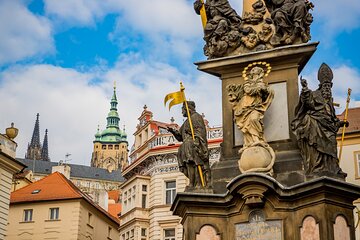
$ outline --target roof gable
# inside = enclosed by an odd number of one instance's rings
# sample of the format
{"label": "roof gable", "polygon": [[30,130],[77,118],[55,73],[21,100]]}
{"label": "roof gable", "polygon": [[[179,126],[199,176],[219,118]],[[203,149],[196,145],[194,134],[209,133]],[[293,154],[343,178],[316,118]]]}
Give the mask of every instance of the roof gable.
{"label": "roof gable", "polygon": [[74,185],[69,182],[63,175],[58,172],[54,172],[46,177],[29,185],[11,193],[10,203],[15,203],[37,201],[58,200],[67,199],[71,199],[82,198],[82,196],[78,189],[74,188]]}
{"label": "roof gable", "polygon": [[83,199],[89,203],[112,221],[118,224],[118,219],[112,215],[95,203],[92,200],[89,196],[84,193],[79,189],[69,180],[62,174],[58,172],[55,172],[37,181],[22,188],[11,193],[10,198],[10,204],[43,201],[61,200],[78,199]]}
{"label": "roof gable", "polygon": [[[349,108],[348,111],[348,116],[347,120],[349,123],[349,127],[346,128],[346,133],[351,133],[360,132],[360,107],[355,107],[357,108]],[[345,111],[343,111],[343,113],[339,115],[338,116],[339,119],[343,120],[345,116]],[[342,133],[342,128],[340,128],[338,133]]]}

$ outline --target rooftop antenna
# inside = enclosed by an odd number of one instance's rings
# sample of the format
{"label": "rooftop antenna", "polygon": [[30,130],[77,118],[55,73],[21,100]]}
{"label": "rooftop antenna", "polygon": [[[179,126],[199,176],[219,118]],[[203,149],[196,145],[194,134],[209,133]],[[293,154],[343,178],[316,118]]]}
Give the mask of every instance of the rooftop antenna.
{"label": "rooftop antenna", "polygon": [[73,154],[67,153],[65,155],[65,159],[64,160],[60,160],[59,162],[59,166],[60,165],[66,164],[72,160],[73,159],[69,159],[69,157]]}

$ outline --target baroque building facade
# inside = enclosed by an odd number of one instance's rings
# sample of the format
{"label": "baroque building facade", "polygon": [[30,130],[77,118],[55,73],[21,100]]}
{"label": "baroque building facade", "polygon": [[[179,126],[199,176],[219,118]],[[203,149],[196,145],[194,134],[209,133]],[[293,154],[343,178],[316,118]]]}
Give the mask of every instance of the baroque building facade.
{"label": "baroque building facade", "polygon": [[[171,123],[164,123],[159,121],[153,120],[152,112],[145,107],[138,119],[139,123],[134,134],[135,141],[130,154],[130,165],[123,170],[123,175],[127,180],[121,185],[122,199],[122,210],[120,218],[120,240],[178,240],[182,239],[182,226],[180,223],[180,218],[172,215],[170,208],[177,192],[185,191],[184,190],[188,180],[178,169],[177,156],[177,151],[180,144],[166,129],[168,127],[179,128],[172,118]],[[222,141],[222,127],[217,127],[211,128],[206,120],[204,120],[207,127],[208,141],[210,153],[210,164],[212,164],[220,159],[220,144]]]}
{"label": "baroque building facade", "polygon": [[0,239],[5,239],[8,234],[8,229],[9,207],[11,187],[13,175],[17,174],[23,171],[26,166],[15,159],[17,144],[13,139],[17,133],[10,137],[5,134],[0,134],[0,187],[1,191],[0,198]]}
{"label": "baroque building facade", "polygon": [[8,222],[8,235],[6,239],[11,240],[40,239],[100,239],[119,240],[118,223],[118,219],[94,203],[88,195],[84,193],[62,174],[58,172],[54,172],[38,181],[11,193],[10,204],[10,212]]}
{"label": "baroque building facade", "polygon": [[118,103],[116,95],[116,88],[114,85],[114,90],[113,95],[110,102],[111,107],[107,117],[107,124],[106,129],[101,132],[99,128],[95,136],[94,144],[91,162],[91,166],[94,167],[107,169],[110,172],[114,170],[121,169],[127,166],[128,152],[128,145],[127,136],[124,128],[122,131],[119,127],[119,123],[120,119],[117,110],[117,105]]}
{"label": "baroque building facade", "polygon": [[[55,162],[40,161],[29,159],[21,159],[19,158],[16,160],[28,167],[24,171],[30,171],[31,181],[35,182],[40,180],[52,173],[57,172],[61,173],[83,192],[89,195],[94,202],[106,210],[109,209],[108,191],[119,191],[119,186],[125,181],[120,170],[120,169],[110,172],[106,169],[74,164],[63,164]],[[14,179],[12,189],[16,190],[29,184],[25,179]]]}
{"label": "baroque building facade", "polygon": [[[349,121],[349,127],[347,127],[345,131],[343,144],[342,155],[340,161],[340,166],[347,175],[346,181],[360,186],[360,107],[356,107],[354,108],[349,108],[347,120]],[[354,215],[356,229],[355,230],[356,239],[360,240],[360,198],[354,201]],[[342,130],[341,128],[337,135],[338,147],[341,145]],[[345,111],[342,114],[338,115],[339,119],[344,119]]]}

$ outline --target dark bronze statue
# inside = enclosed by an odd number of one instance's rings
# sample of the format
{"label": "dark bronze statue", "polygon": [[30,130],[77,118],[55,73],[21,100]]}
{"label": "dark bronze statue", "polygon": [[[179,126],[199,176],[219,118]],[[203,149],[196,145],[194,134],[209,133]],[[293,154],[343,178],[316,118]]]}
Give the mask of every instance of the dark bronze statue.
{"label": "dark bronze statue", "polygon": [[[202,186],[201,179],[199,171],[198,166],[200,166],[203,176],[205,184],[205,188],[209,188],[211,184],[211,179],[209,161],[209,154],[207,142],[207,134],[206,129],[203,118],[200,114],[196,112],[195,107],[195,102],[191,101],[187,101],[194,133],[194,141],[193,139],[190,126],[189,119],[186,120],[178,130],[172,128],[168,128],[168,131],[172,133],[176,139],[182,143],[178,150],[177,159],[178,157],[179,170],[188,178],[190,182],[186,190],[191,190],[195,188],[201,188]],[[182,111],[183,117],[188,117],[186,107],[183,103]]]}
{"label": "dark bronze statue", "polygon": [[308,88],[306,80],[301,78],[302,89],[298,105],[295,110],[295,118],[292,123],[292,128],[297,137],[298,142],[302,157],[304,162],[305,174],[309,177],[323,176],[324,175],[345,179],[346,175],[339,166],[337,154],[337,146],[336,135],[340,127],[348,124],[348,122],[340,121],[336,116],[333,104],[332,91],[331,93],[333,75],[329,66],[323,63],[320,68],[318,73],[319,87],[316,91],[312,91]]}
{"label": "dark bronze statue", "polygon": [[312,14],[308,11],[314,7],[312,3],[307,0],[264,0],[271,14],[271,17],[275,26],[275,34],[271,40],[271,44],[276,46],[282,44],[290,44],[294,43],[297,38],[301,38],[301,42],[307,42],[311,39],[310,32],[310,25],[313,20]]}
{"label": "dark bronze statue", "polygon": [[[210,58],[220,57],[225,55],[234,50],[241,45],[240,38],[240,28],[241,19],[234,9],[229,4],[228,0],[207,0],[205,4],[205,9],[207,17],[207,21],[206,25],[204,29],[204,39],[206,43],[204,47],[204,54]],[[195,13],[200,14],[200,10],[203,5],[200,0],[195,0],[194,5]]]}

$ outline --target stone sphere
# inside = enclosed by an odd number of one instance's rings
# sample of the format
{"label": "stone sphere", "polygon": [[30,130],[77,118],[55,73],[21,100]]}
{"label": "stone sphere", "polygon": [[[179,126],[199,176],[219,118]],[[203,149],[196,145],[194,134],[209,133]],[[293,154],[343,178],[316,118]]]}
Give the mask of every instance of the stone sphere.
{"label": "stone sphere", "polygon": [[254,147],[250,147],[244,150],[238,163],[239,163],[239,167],[241,171],[241,172],[245,172],[253,170],[256,171],[261,171],[261,169],[267,169],[272,163],[272,157],[270,153],[266,148],[260,146],[256,146]]}

